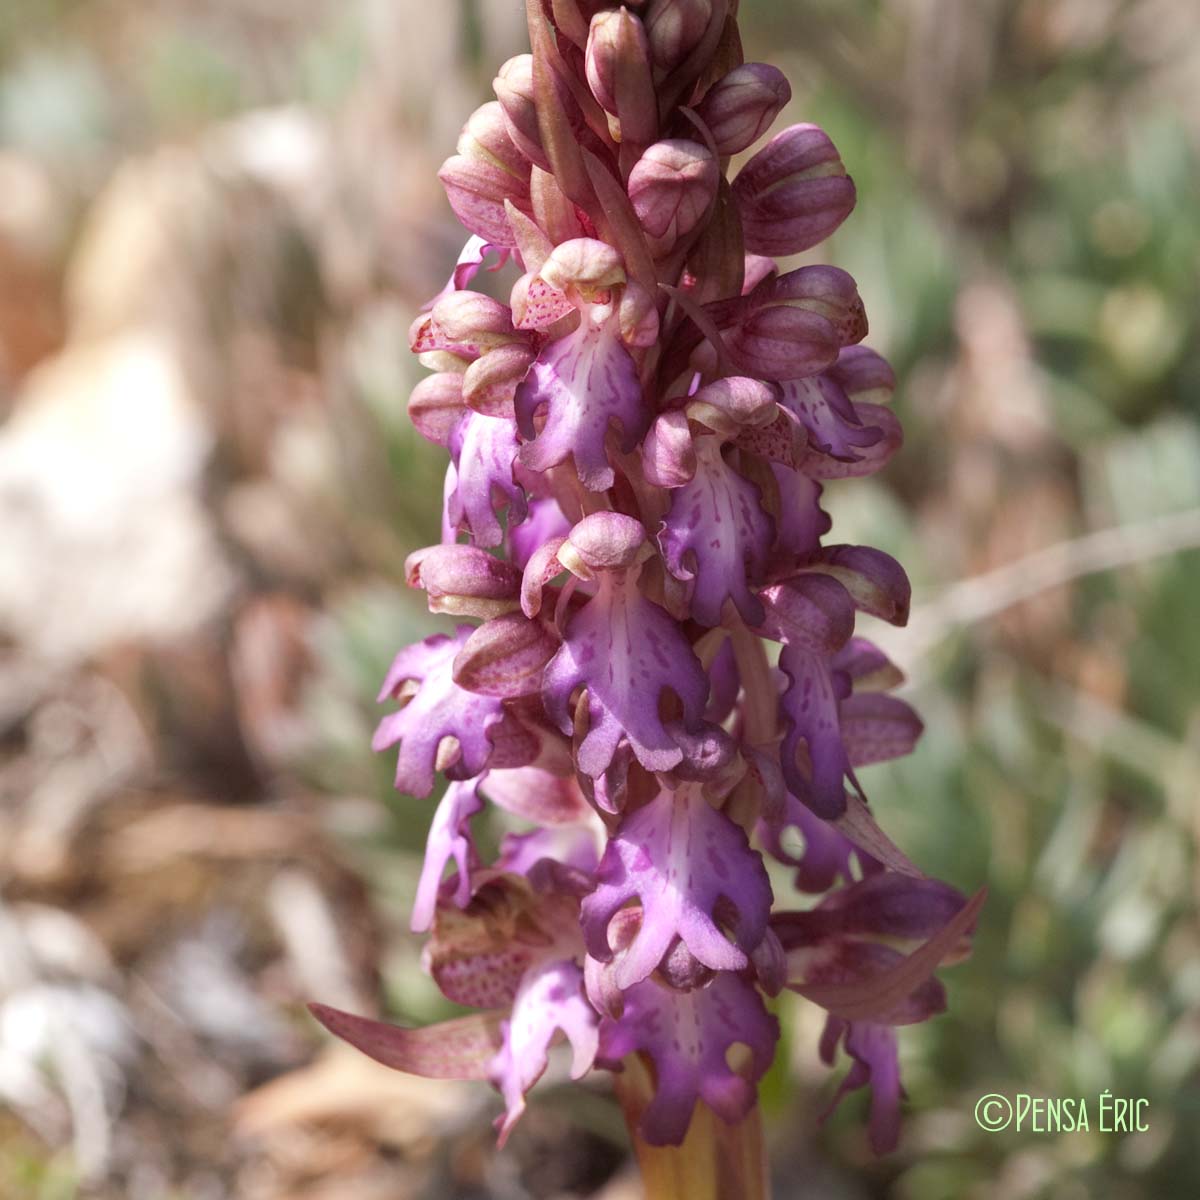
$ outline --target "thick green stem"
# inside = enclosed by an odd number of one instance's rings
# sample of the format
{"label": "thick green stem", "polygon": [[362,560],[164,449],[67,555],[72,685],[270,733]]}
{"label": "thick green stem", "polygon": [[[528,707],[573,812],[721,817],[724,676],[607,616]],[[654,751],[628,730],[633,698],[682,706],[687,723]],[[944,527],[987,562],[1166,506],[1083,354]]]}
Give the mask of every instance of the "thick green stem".
{"label": "thick green stem", "polygon": [[616,1088],[625,1116],[643,1180],[645,1200],[769,1200],[769,1180],[760,1116],[757,1106],[737,1125],[727,1124],[702,1102],[697,1103],[687,1134],[681,1146],[660,1147],[648,1144],[638,1134],[638,1122],[653,1093],[651,1074],[641,1058],[633,1054],[624,1060],[624,1071],[616,1076]]}

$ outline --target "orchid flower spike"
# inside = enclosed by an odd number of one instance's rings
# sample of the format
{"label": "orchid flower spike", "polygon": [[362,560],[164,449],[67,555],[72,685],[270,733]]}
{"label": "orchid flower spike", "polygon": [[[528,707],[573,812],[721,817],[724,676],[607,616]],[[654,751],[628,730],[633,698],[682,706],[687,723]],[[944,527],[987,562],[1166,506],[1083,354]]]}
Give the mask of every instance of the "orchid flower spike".
{"label": "orchid flower spike", "polygon": [[[775,134],[728,180],[729,158],[763,138],[791,95],[775,67],[742,61],[734,5],[725,0],[652,0],[624,5],[528,0],[531,53],[508,60],[439,175],[469,239],[445,289],[412,325],[412,348],[435,372],[415,389],[408,408],[419,432],[448,452],[442,542],[409,558],[408,581],[460,625],[399,652],[380,693],[397,707],[381,720],[374,748],[397,752],[396,788],[418,797],[439,791],[413,925],[431,933],[425,964],[449,999],[480,1011],[436,1027],[409,1030],[314,1006],[326,1026],[383,1063],[423,1075],[491,1080],[503,1099],[500,1140],[510,1135],[557,1039],[570,1044],[572,1076],[626,1069],[637,1056],[652,1087],[634,1117],[634,1135],[649,1146],[679,1145],[699,1104],[731,1124],[748,1116],[781,1034],[767,999],[788,987],[827,1011],[823,1058],[843,1047],[852,1064],[840,1090],[871,1086],[870,1138],[880,1152],[897,1142],[900,1098],[896,1028],[940,1012],[946,997],[934,969],[966,951],[980,903],[922,875],[876,824],[862,788],[868,766],[910,752],[923,727],[910,706],[890,693],[901,673],[855,629],[860,613],[902,626],[910,603],[905,570],[882,550],[830,542],[823,487],[880,471],[901,445],[887,362],[862,344],[868,325],[853,278],[831,265],[779,272],[773,257],[810,249],[838,227],[855,205],[855,188],[831,140],[815,125],[793,125]],[[523,823],[489,863],[475,845],[472,825],[490,808]],[[800,906],[772,893],[769,859],[795,871],[795,888],[819,898]],[[508,304],[470,289],[483,266],[510,271]]]}

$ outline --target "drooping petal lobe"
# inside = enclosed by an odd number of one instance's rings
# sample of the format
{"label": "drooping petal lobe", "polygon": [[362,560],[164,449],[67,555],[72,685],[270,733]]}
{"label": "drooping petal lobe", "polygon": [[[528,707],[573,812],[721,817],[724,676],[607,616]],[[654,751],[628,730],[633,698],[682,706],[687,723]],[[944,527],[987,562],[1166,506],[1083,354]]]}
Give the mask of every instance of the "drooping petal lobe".
{"label": "drooping petal lobe", "polygon": [[874,474],[887,465],[903,443],[903,432],[898,420],[890,410],[878,405],[859,403],[854,407],[864,425],[881,430],[881,437],[869,446],[858,447],[857,457],[852,460],[836,458],[811,447],[806,447],[797,465],[807,475],[818,480],[867,477]]}
{"label": "drooping petal lobe", "polygon": [[[796,868],[795,885],[801,891],[820,894],[825,892],[840,879],[849,882],[853,877],[852,861],[856,853],[855,845],[835,828],[789,794],[781,819],[774,823],[763,822],[761,837],[764,847],[778,860]],[[785,830],[795,827],[803,838],[803,844],[798,854],[788,849],[783,840]]]}
{"label": "drooping petal lobe", "polygon": [[503,1043],[491,1065],[490,1076],[504,1098],[507,1112],[497,1122],[501,1146],[526,1108],[525,1095],[546,1070],[550,1045],[558,1032],[565,1034],[573,1051],[572,1077],[578,1079],[592,1067],[598,1044],[598,1017],[584,994],[582,969],[571,961],[549,961],[531,969],[523,979],[514,1002],[511,1017],[502,1026]]}
{"label": "drooping petal lobe", "polygon": [[[457,261],[450,283],[454,289],[466,289],[481,268],[493,272],[504,266],[511,254],[510,247],[493,245],[485,241],[477,235],[472,235],[464,246]],[[487,259],[491,254],[496,254],[496,260],[492,265],[483,268]]]}
{"label": "drooping petal lobe", "polygon": [[895,1149],[899,1138],[901,1098],[904,1094],[900,1079],[896,1033],[892,1027],[866,1022],[848,1022],[829,1015],[820,1043],[821,1058],[828,1065],[832,1065],[840,1041],[854,1062],[821,1118],[827,1120],[847,1093],[868,1085],[871,1089],[869,1136],[872,1149],[877,1154],[885,1154]]}
{"label": "drooping petal lobe", "polygon": [[570,531],[571,525],[553,498],[536,498],[528,504],[526,517],[519,525],[510,523],[509,536],[510,558],[516,567],[523,570],[535,551],[552,538],[564,536]]}
{"label": "drooping petal lobe", "polygon": [[[784,694],[781,707],[786,729],[781,751],[781,765],[790,790],[819,816],[828,819],[836,818],[845,811],[844,779],[852,773],[839,725],[838,697],[828,659],[797,644],[784,646],[779,665],[788,678],[788,686]],[[810,768],[805,772],[798,757],[802,742]]]}
{"label": "drooping petal lobe", "polygon": [[808,558],[818,550],[821,537],[831,529],[831,518],[819,507],[822,491],[820,483],[799,471],[772,462],[770,466],[776,482],[779,499],[779,510],[776,521],[776,554],[784,560]]}
{"label": "drooping petal lobe", "polygon": [[457,865],[457,878],[453,901],[461,908],[466,906],[471,896],[470,872],[477,862],[469,826],[471,818],[482,809],[483,803],[478,794],[478,781],[456,781],[450,783],[437,809],[429,830],[423,867],[418,883],[411,920],[411,927],[414,932],[425,932],[431,927],[446,864],[452,861]]}

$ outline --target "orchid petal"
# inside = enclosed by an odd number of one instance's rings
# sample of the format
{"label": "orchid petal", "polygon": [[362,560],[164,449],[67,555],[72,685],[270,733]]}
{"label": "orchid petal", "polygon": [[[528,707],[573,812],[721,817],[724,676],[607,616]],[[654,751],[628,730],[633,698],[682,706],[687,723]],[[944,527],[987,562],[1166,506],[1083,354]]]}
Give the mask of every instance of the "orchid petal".
{"label": "orchid petal", "polygon": [[826,373],[809,378],[783,382],[781,403],[807,431],[809,448],[842,461],[856,462],[862,458],[864,450],[880,441],[884,437],[882,429],[863,424],[855,407],[830,374]]}
{"label": "orchid petal", "polygon": [[570,696],[581,685],[587,688],[589,728],[578,753],[579,770],[594,778],[605,772],[623,739],[629,743],[639,762],[649,771],[667,771],[682,759],[682,751],[667,729],[659,712],[659,700],[664,689],[673,689],[682,704],[684,725],[694,727],[701,719],[708,692],[708,680],[682,632],[666,611],[640,594],[634,578],[613,579],[622,572],[603,572],[599,592],[568,620],[562,645],[547,667],[543,681],[543,697],[547,713],[565,734],[573,730]]}
{"label": "orchid petal", "polygon": [[491,748],[489,732],[503,717],[500,700],[476,695],[455,685],[452,675],[453,660],[473,630],[470,626],[459,626],[454,637],[435,635],[400,652],[391,666],[379,699],[396,698],[405,683],[418,680],[420,686],[400,710],[383,718],[377,729],[371,746],[376,752],[400,743],[396,774],[396,789],[415,796],[427,796],[433,789],[435,763],[444,738],[456,738],[459,747],[457,760],[448,773],[459,778],[474,776],[486,767]]}
{"label": "orchid petal", "polygon": [[500,1032],[504,1011],[477,1013],[421,1028],[407,1028],[361,1017],[325,1005],[313,1003],[308,1006],[313,1016],[332,1033],[381,1064],[407,1073],[435,1079],[481,1080],[489,1077],[490,1065],[501,1042]]}
{"label": "orchid petal", "polygon": [[570,531],[570,524],[553,498],[536,498],[528,503],[526,519],[516,525],[510,523],[508,538],[511,562],[519,569],[523,570],[536,550],[552,538],[564,536]]}
{"label": "orchid petal", "polygon": [[829,1016],[821,1041],[821,1058],[831,1065],[838,1042],[842,1040],[846,1051],[855,1061],[820,1119],[824,1121],[831,1115],[846,1094],[869,1084],[871,1091],[869,1137],[872,1150],[881,1155],[894,1150],[899,1140],[900,1116],[899,1107],[903,1092],[900,1080],[896,1033],[891,1027],[867,1022],[848,1022]]}
{"label": "orchid petal", "polygon": [[831,518],[819,507],[823,487],[809,476],[772,462],[770,466],[776,482],[779,496],[779,510],[776,516],[776,544],[778,552],[786,558],[808,558],[819,549],[820,539],[831,528]]}
{"label": "orchid petal", "polygon": [[763,510],[758,489],[730,467],[723,458],[717,436],[701,436],[695,441],[696,467],[693,477],[672,493],[672,502],[658,537],[669,571],[691,585],[690,607],[692,617],[705,626],[720,625],[724,603],[730,599],[745,622],[755,625],[765,619],[762,603],[750,588],[763,577],[774,532],[773,521]]}
{"label": "orchid petal", "polygon": [[840,705],[839,719],[843,740],[850,764],[855,767],[888,761],[911,753],[924,728],[923,723],[911,706],[895,697],[879,693],[864,692],[847,697]]}
{"label": "orchid petal", "polygon": [[[582,922],[589,954],[603,962],[613,957],[607,930],[613,915],[635,897],[642,904],[642,926],[617,968],[617,984],[624,989],[646,978],[657,966],[677,936],[700,962],[715,970],[741,970],[764,935],[771,902],[771,889],[760,857],[751,850],[742,829],[710,805],[694,787],[673,793],[666,791],[625,819],[609,842],[596,877],[598,887],[583,901]],[[717,918],[731,908],[732,943],[723,935]]]}
{"label": "orchid petal", "polygon": [[517,525],[525,516],[525,493],[513,477],[513,465],[519,445],[510,421],[471,412],[458,426],[449,443],[455,470],[454,486],[447,499],[446,516],[453,528],[469,530],[476,544],[485,547],[499,546],[503,539],[503,531],[496,514],[508,501],[510,523]]}
{"label": "orchid petal", "polygon": [[506,834],[501,845],[501,853],[496,865],[497,869],[526,876],[541,863],[548,862],[573,869],[588,877],[594,873],[599,861],[598,832],[602,830],[597,820],[595,824],[551,827],[520,834]]}
{"label": "orchid petal", "polygon": [[[604,446],[610,423],[615,420],[621,427],[621,446],[624,453],[634,450],[649,426],[651,415],[645,403],[635,363],[621,340],[616,320],[597,323],[586,319],[576,331],[545,346],[516,392],[515,407],[519,428],[527,443],[520,450],[521,462],[532,471],[542,472],[571,458],[582,483],[590,490],[602,491],[612,486],[615,477]],[[546,407],[545,425],[537,432],[533,418],[541,407]]]}
{"label": "orchid petal", "polygon": [[902,446],[903,434],[899,421],[890,410],[880,406],[860,403],[855,405],[859,418],[865,426],[876,427],[882,431],[882,438],[869,446],[860,448],[859,458],[852,461],[837,459],[809,447],[804,450],[797,467],[813,479],[859,478],[873,475],[884,467]]}
{"label": "orchid petal", "polygon": [[[780,666],[790,680],[781,705],[787,730],[781,750],[781,765],[790,789],[821,818],[835,818],[845,811],[844,779],[851,771],[839,725],[838,700],[828,659],[797,644],[788,644],[781,653]],[[796,759],[800,741],[805,743],[810,764],[809,774],[802,772]]]}
{"label": "orchid petal", "polygon": [[556,826],[580,824],[590,818],[591,810],[573,777],[561,777],[534,767],[489,772],[482,785],[485,796],[499,807],[514,815],[541,825]]}
{"label": "orchid petal", "polygon": [[[801,891],[819,894],[827,892],[840,878],[849,883],[853,878],[852,861],[857,851],[856,846],[832,825],[822,819],[790,794],[786,798],[785,809],[779,820],[773,823],[765,821],[760,825],[760,836],[767,851],[780,861],[796,868],[795,885]],[[797,827],[803,838],[803,846],[798,856],[787,850],[781,837],[789,827]]]}
{"label": "orchid petal", "polygon": [[592,1066],[598,1048],[598,1017],[584,994],[582,969],[570,960],[544,963],[526,973],[515,998],[511,1018],[502,1025],[503,1043],[491,1065],[490,1076],[505,1098],[506,1114],[496,1122],[502,1146],[526,1107],[525,1096],[547,1068],[549,1046],[559,1030],[567,1036],[573,1051],[572,1078],[581,1078]]}
{"label": "orchid petal", "polygon": [[478,781],[450,783],[437,809],[429,830],[424,863],[417,887],[410,927],[415,932],[427,932],[432,925],[443,873],[448,862],[455,861],[458,872],[453,901],[462,909],[469,903],[471,896],[470,872],[478,861],[470,835],[469,822],[484,806],[478,794]]}
{"label": "orchid petal", "polygon": [[847,982],[825,983],[789,982],[789,987],[831,1012],[849,1020],[871,1020],[890,1013],[931,976],[941,962],[953,951],[960,940],[972,927],[986,898],[986,889],[981,889],[943,928],[914,951],[891,966]]}
{"label": "orchid petal", "polygon": [[[683,1141],[697,1100],[702,1100],[729,1124],[742,1120],[756,1101],[756,1085],[771,1064],[779,1034],[779,1023],[766,1009],[756,989],[734,974],[720,973],[706,986],[681,993],[648,978],[625,992],[622,1017],[602,1019],[600,1053],[604,1060],[616,1061],[640,1049],[654,1061],[656,1086],[655,1096],[641,1117],[639,1133],[651,1145],[678,1145]],[[729,1048],[740,1043],[751,1052],[747,1075],[740,1074],[727,1063]]]}

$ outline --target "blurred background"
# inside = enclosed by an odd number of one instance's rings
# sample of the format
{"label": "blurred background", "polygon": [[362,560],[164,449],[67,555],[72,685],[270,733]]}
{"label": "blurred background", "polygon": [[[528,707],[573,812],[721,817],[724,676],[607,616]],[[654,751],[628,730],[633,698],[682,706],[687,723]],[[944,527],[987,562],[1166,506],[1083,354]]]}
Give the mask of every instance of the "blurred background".
{"label": "blurred background", "polygon": [[[307,998],[420,1023],[446,1014],[405,928],[431,806],[393,793],[390,757],[369,754],[375,692],[394,650],[434,626],[402,584],[404,554],[436,539],[442,458],[407,426],[404,402],[418,374],[405,334],[417,306],[442,285],[462,239],[433,174],[502,61],[525,46],[516,0],[9,0],[0,6],[0,1024],[0,1197],[123,1200],[636,1200],[619,1116],[602,1089],[544,1084],[504,1155],[492,1149],[496,1099],[486,1086],[430,1084],[389,1072],[323,1038],[302,1009]],[[795,997],[783,1003],[784,1052],[763,1093],[781,1199],[1188,1198],[1200,1195],[1200,615],[1200,6],[1186,0],[742,0],[746,53],[787,70],[796,96],[785,118],[825,125],[859,185],[858,211],[821,254],[858,277],[877,346],[896,363],[907,449],[878,479],[828,489],[838,539],[881,545],[906,563],[918,594],[912,626],[887,639],[929,727],[916,755],[864,778],[884,826],[924,870],[990,895],[971,962],[947,971],[950,1012],[900,1036],[909,1101],[900,1151],[876,1161],[865,1146],[863,1095],[818,1129],[833,1083],[815,1055],[820,1015]],[[1148,1097],[1149,1133],[985,1133],[972,1119],[980,1095],[1100,1096]]]}

